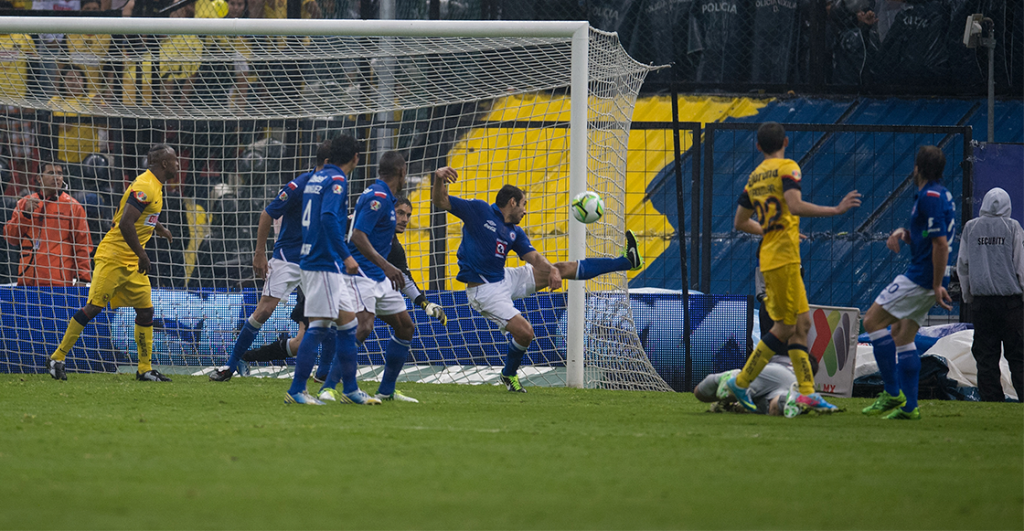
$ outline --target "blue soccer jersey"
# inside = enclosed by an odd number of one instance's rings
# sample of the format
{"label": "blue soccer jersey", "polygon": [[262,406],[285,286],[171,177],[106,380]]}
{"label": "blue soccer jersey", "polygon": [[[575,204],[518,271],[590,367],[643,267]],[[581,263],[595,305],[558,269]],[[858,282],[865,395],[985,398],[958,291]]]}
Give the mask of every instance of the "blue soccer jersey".
{"label": "blue soccer jersey", "polygon": [[[932,238],[944,236],[951,245],[955,235],[955,207],[951,193],[940,184],[930,182],[917,193],[911,214],[910,229],[912,259],[905,275],[913,282],[927,289],[933,289]],[[943,286],[948,285],[948,278],[943,278]]]}
{"label": "blue soccer jersey", "polygon": [[456,280],[466,283],[490,283],[499,282],[504,279],[504,270],[507,254],[513,250],[521,257],[535,250],[524,231],[516,225],[505,223],[503,215],[497,206],[480,200],[465,200],[455,197],[450,197],[450,212],[463,221],[462,241],[457,252],[459,271]]}
{"label": "blue soccer jersey", "polygon": [[304,189],[301,221],[303,237],[300,264],[301,270],[343,272],[342,263],[350,254],[344,240],[345,229],[347,224],[347,184],[345,174],[336,166],[327,163],[321,170],[310,177]]}
{"label": "blue soccer jersey", "polygon": [[[379,179],[363,191],[357,201],[354,211],[353,230],[357,229],[366,234],[369,241],[374,250],[383,257],[389,256],[395,233],[396,222],[394,209],[395,199],[388,185],[383,181]],[[356,246],[352,244],[350,234],[349,239],[350,252],[358,263],[363,274],[367,277],[376,281],[383,281],[386,277],[383,270],[362,254]]]}
{"label": "blue soccer jersey", "polygon": [[300,259],[300,252],[303,239],[301,221],[303,190],[308,180],[314,172],[308,172],[302,174],[284,186],[276,198],[267,205],[265,212],[274,219],[281,219],[281,224],[273,252],[274,257],[289,262],[298,263]]}

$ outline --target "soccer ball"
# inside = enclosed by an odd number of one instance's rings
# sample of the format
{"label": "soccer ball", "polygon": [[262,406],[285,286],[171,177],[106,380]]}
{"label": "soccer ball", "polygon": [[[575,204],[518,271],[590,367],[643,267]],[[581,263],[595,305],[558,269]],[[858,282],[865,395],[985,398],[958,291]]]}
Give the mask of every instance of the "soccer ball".
{"label": "soccer ball", "polygon": [[604,204],[600,195],[592,191],[586,191],[575,196],[571,202],[570,209],[575,218],[582,223],[589,224],[597,221],[602,217],[604,209]]}

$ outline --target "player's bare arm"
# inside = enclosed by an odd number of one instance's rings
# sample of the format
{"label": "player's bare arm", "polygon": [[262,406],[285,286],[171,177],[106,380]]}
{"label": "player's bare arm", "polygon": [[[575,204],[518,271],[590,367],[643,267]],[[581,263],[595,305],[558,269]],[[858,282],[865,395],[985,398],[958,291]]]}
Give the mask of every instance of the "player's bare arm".
{"label": "player's bare arm", "polygon": [[944,236],[932,237],[933,288],[936,304],[947,310],[952,310],[952,300],[946,289],[942,284],[943,279],[946,273],[946,265],[948,261],[949,250],[948,239]]}
{"label": "player's bare arm", "polygon": [[431,197],[433,205],[440,210],[447,211],[451,209],[447,185],[456,182],[458,178],[457,172],[453,168],[445,166],[435,171],[433,180]]}
{"label": "player's bare arm", "polygon": [[260,216],[258,227],[255,249],[253,259],[253,268],[256,279],[266,279],[268,268],[268,260],[266,254],[266,243],[269,237],[273,222],[273,218],[264,210]]}
{"label": "player's bare arm", "polygon": [[539,291],[548,287],[553,291],[561,288],[562,280],[560,271],[555,267],[542,255],[536,251],[532,251],[521,257],[521,258],[532,266],[536,272],[535,279],[537,282],[536,289]]}
{"label": "player's bare arm", "polygon": [[804,217],[828,217],[842,214],[853,208],[860,206],[862,195],[855,190],[850,192],[835,206],[823,206],[803,201],[801,189],[791,189],[784,192],[784,196],[787,205],[791,213],[797,216]]}
{"label": "player's bare arm", "polygon": [[893,232],[887,239],[886,244],[889,250],[895,253],[900,253],[900,243],[902,242],[909,245],[911,243],[910,234],[908,230],[904,228],[896,228]]}
{"label": "player's bare arm", "polygon": [[165,239],[170,244],[173,240],[173,236],[171,232],[158,221],[157,221],[154,228],[154,231],[156,235]]}
{"label": "player's bare arm", "polygon": [[753,219],[754,210],[746,208],[742,206],[738,206],[734,220],[734,228],[740,231],[755,235],[763,236],[764,232],[760,224]]}
{"label": "player's bare arm", "polygon": [[360,252],[365,257],[380,268],[391,282],[394,289],[399,290],[403,289],[405,285],[405,279],[403,273],[397,268],[389,262],[376,251],[365,233],[358,229],[354,229],[352,233],[350,241]]}
{"label": "player's bare arm", "polygon": [[146,275],[150,266],[150,260],[138,237],[135,226],[136,222],[141,215],[141,212],[129,202],[125,207],[120,222],[119,230],[124,240],[129,247],[138,257],[138,272]]}

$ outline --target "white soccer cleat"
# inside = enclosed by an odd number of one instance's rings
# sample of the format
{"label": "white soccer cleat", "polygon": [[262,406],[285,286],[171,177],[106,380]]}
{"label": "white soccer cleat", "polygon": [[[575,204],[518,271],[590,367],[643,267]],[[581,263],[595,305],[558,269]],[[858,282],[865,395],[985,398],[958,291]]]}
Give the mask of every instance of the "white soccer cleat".
{"label": "white soccer cleat", "polygon": [[401,391],[396,390],[392,395],[386,395],[378,393],[374,397],[382,402],[389,401],[419,403],[418,400],[411,397],[404,395]]}

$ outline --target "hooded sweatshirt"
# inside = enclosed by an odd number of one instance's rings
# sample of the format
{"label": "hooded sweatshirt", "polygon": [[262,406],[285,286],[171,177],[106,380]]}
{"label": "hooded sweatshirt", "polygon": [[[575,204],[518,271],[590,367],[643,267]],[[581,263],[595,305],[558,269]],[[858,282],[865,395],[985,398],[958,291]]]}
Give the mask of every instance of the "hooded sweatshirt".
{"label": "hooded sweatshirt", "polygon": [[1024,296],[1024,230],[1018,222],[1010,218],[1011,212],[1010,198],[1007,192],[998,187],[990,190],[984,197],[979,217],[967,222],[963,230],[957,265],[964,301],[970,304],[975,296]]}

